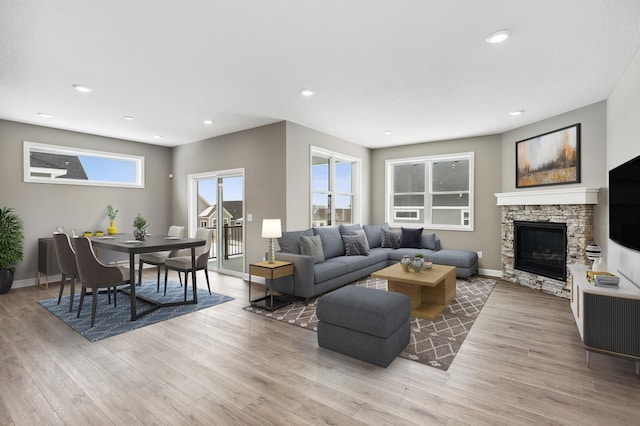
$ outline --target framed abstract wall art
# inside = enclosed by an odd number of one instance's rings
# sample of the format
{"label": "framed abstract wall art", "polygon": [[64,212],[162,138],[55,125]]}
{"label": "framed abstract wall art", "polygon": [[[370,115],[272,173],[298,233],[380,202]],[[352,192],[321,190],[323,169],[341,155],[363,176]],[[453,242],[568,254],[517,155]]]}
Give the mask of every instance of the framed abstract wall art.
{"label": "framed abstract wall art", "polygon": [[516,142],[516,188],[563,184],[580,183],[580,122],[573,125],[523,140]]}

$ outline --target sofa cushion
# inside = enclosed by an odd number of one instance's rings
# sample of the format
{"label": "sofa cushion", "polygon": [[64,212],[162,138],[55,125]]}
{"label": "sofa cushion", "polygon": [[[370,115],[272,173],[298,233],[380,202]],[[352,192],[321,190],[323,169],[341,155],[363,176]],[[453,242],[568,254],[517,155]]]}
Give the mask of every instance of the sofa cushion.
{"label": "sofa cushion", "polygon": [[386,248],[394,248],[394,249],[399,247],[400,237],[400,232],[391,231],[383,228],[381,228],[381,247]]}
{"label": "sofa cushion", "polygon": [[394,262],[401,260],[404,255],[408,255],[412,258],[417,254],[422,254],[425,258],[427,260],[431,261],[430,256],[435,253],[437,253],[436,251],[427,249],[403,248],[399,248],[389,253],[389,259]]}
{"label": "sofa cushion", "polygon": [[424,248],[433,250],[437,250],[436,243],[436,237],[435,233],[423,233],[421,239],[421,247]]}
{"label": "sofa cushion", "polygon": [[400,238],[399,247],[408,248],[421,248],[421,239],[423,228],[413,229],[401,227],[401,233]]}
{"label": "sofa cushion", "polygon": [[346,264],[340,262],[336,262],[331,259],[327,259],[325,262],[316,264],[314,266],[314,283],[317,284],[338,277],[345,275],[349,272]]}
{"label": "sofa cushion", "polygon": [[345,255],[345,250],[339,228],[334,226],[335,227],[314,227],[313,230],[314,234],[319,235],[321,239],[325,260],[334,257]]}
{"label": "sofa cushion", "polygon": [[360,224],[354,224],[346,225],[340,224],[339,226],[339,230],[341,234],[349,234],[353,231],[362,230],[362,228]]}
{"label": "sofa cushion", "polygon": [[314,236],[314,231],[310,228],[303,231],[292,231],[282,232],[282,237],[278,238],[278,243],[281,251],[287,253],[301,254],[300,247],[300,236],[306,236],[310,237]]}
{"label": "sofa cushion", "polygon": [[394,249],[377,247],[378,248],[371,248],[367,257],[368,257],[370,265],[373,265],[381,262],[385,262],[389,260],[389,254],[394,251]]}
{"label": "sofa cushion", "polygon": [[329,259],[324,263],[338,264],[343,265],[347,267],[347,273],[354,272],[370,266],[368,256],[363,256],[341,256]]}
{"label": "sofa cushion", "polygon": [[381,229],[389,230],[389,225],[386,223],[381,225],[363,225],[363,229],[367,238],[368,243],[370,248],[374,248],[381,247],[382,238],[381,235]]}
{"label": "sofa cushion", "polygon": [[320,237],[316,235],[312,237],[304,236],[300,236],[300,250],[302,255],[306,255],[313,256],[316,263],[320,263],[325,261],[324,255],[322,247],[322,243]]}
{"label": "sofa cushion", "polygon": [[346,256],[363,255],[368,255],[370,250],[364,231],[360,230],[358,231],[352,231],[352,234],[343,234],[342,237],[345,249]]}

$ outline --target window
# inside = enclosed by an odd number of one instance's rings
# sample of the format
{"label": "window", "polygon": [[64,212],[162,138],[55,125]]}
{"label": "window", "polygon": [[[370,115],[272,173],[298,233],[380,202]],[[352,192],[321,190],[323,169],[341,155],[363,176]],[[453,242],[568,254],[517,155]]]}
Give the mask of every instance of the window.
{"label": "window", "polygon": [[24,141],[24,181],[34,183],[46,183],[121,187],[144,188],[144,157],[44,144]]}
{"label": "window", "polygon": [[387,160],[386,165],[387,192],[386,197],[386,217],[392,226],[419,225],[433,229],[466,230],[473,230],[473,188],[474,152],[396,160]]}
{"label": "window", "polygon": [[312,147],[311,154],[311,223],[313,227],[330,226],[359,222],[360,215],[359,204],[360,160],[337,153]]}

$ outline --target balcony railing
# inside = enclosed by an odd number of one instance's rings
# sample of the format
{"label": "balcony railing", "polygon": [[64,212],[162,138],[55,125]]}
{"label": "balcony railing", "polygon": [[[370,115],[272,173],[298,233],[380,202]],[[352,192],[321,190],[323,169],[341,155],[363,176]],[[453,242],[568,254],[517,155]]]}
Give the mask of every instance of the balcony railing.
{"label": "balcony railing", "polygon": [[[224,259],[229,259],[230,256],[243,255],[242,249],[243,225],[233,225],[223,224],[223,252],[222,254]],[[217,258],[217,226],[207,228],[213,230],[213,242],[210,254],[210,259],[214,259]]]}

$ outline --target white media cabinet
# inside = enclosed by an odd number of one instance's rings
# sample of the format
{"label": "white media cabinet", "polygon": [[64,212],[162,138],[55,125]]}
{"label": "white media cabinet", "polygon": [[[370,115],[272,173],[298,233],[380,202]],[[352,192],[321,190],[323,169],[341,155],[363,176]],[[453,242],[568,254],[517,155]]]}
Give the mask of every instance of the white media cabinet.
{"label": "white media cabinet", "polygon": [[587,363],[590,364],[589,353],[594,352],[621,357],[635,361],[636,375],[640,375],[640,289],[624,278],[620,277],[619,287],[599,287],[587,281],[587,271],[591,269],[585,265],[569,265],[570,275],[569,282],[571,293],[571,308],[581,337],[585,346]]}

